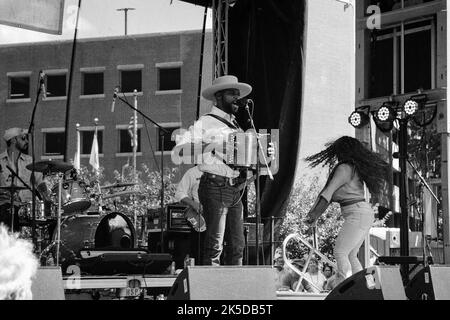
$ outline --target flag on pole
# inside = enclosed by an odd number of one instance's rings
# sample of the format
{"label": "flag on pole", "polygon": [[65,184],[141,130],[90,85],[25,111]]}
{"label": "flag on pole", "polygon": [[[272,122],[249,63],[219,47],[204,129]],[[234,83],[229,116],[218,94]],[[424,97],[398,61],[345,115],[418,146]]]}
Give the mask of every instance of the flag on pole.
{"label": "flag on pole", "polygon": [[99,168],[99,152],[97,136],[97,127],[95,127],[94,135],[93,140],[90,156],[89,163],[93,168],[96,172],[96,174],[98,174]]}
{"label": "flag on pole", "polygon": [[73,163],[74,167],[76,170],[80,170],[80,148],[81,150],[80,141],[80,133],[77,126],[77,131],[76,129],[77,134],[76,147],[77,145],[76,150],[74,158],[74,162]]}
{"label": "flag on pole", "polygon": [[58,35],[62,35],[62,30],[64,10],[64,0],[0,0],[0,24],[46,33]]}
{"label": "flag on pole", "polygon": [[134,133],[134,127],[135,123],[134,120],[134,116],[131,116],[130,123],[129,121],[128,131],[130,138],[131,147],[133,148],[135,145],[137,149],[137,145],[138,143],[137,139],[137,135],[135,138]]}

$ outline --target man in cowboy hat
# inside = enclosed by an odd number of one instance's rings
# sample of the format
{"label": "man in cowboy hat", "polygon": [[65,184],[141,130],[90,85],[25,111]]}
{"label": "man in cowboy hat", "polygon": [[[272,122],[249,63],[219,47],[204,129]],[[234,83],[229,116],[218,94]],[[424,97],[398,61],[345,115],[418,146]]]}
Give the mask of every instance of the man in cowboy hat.
{"label": "man in cowboy hat", "polygon": [[235,115],[239,108],[237,102],[251,93],[252,87],[248,84],[239,82],[236,76],[228,75],[215,79],[210,87],[203,90],[202,95],[205,99],[215,102],[210,112],[199,118],[190,129],[178,142],[177,146],[184,146],[188,144],[197,146],[201,145],[202,154],[195,161],[198,165],[199,170],[203,172],[200,181],[198,193],[206,224],[203,258],[203,265],[220,265],[220,260],[223,249],[223,243],[226,242],[224,263],[228,265],[242,265],[244,245],[243,218],[243,207],[241,199],[241,193],[247,178],[247,170],[240,170],[225,163],[225,153],[224,145],[228,138],[229,134],[242,131],[235,119]]}
{"label": "man in cowboy hat", "polygon": [[[10,187],[12,179],[14,178],[14,186],[23,187],[25,186],[18,178],[13,176],[8,167],[12,169],[24,182],[31,186],[31,171],[25,167],[32,162],[31,156],[27,155],[28,145],[28,133],[26,129],[14,127],[6,130],[3,136],[7,149],[2,153],[0,153],[0,186],[5,187]],[[12,218],[10,213],[11,199],[10,192],[14,192],[14,190],[1,189],[0,192],[0,223],[3,223],[10,227]],[[31,202],[32,198],[30,191],[25,189],[14,193],[14,199],[15,209],[13,230],[18,232],[19,226],[18,205],[27,202]],[[36,172],[35,179],[37,189],[46,200],[49,200],[49,194],[47,186],[43,180],[42,173]]]}

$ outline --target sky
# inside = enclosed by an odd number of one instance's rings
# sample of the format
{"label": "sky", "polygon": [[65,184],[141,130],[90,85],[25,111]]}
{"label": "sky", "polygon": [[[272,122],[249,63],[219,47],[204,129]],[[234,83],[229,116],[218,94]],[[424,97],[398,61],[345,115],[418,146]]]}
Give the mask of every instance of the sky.
{"label": "sky", "polygon": [[[120,8],[136,8],[128,11],[128,35],[135,34],[169,32],[187,30],[200,30],[203,26],[204,7],[198,6],[178,0],[164,0],[82,0],[78,27],[77,38],[101,37],[125,35],[125,18],[124,11],[116,11]],[[53,35],[4,25],[0,25],[0,44],[4,44],[72,39],[74,35],[74,27],[78,0],[65,0],[63,31],[62,35]],[[208,10],[207,23],[207,29],[212,29],[212,18],[211,10]]]}

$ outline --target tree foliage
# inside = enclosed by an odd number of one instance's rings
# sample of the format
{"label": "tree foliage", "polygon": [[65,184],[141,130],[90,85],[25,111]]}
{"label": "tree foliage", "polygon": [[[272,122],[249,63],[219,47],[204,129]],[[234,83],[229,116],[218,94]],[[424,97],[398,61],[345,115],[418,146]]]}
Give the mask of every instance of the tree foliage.
{"label": "tree foliage", "polygon": [[[88,191],[93,201],[93,205],[90,210],[98,210],[99,203],[102,198],[107,197],[103,202],[103,206],[108,212],[109,210],[125,214],[133,223],[137,217],[136,224],[136,232],[141,231],[142,227],[141,222],[145,221],[145,218],[149,209],[159,209],[161,205],[161,175],[159,171],[152,171],[147,165],[142,164],[141,169],[136,171],[136,180],[131,166],[127,167],[121,172],[114,170],[114,182],[105,181],[103,173],[103,169],[101,166],[99,175],[95,174],[86,167],[82,166],[78,174],[78,179],[85,182],[88,187]],[[178,169],[174,168],[165,168],[164,173],[164,205],[174,202],[175,188],[174,180]],[[101,188],[101,197],[98,189],[98,185],[103,186],[114,184],[115,183],[137,183],[133,186],[107,189]],[[119,195],[127,191],[131,193]],[[116,197],[112,195],[118,194]]]}

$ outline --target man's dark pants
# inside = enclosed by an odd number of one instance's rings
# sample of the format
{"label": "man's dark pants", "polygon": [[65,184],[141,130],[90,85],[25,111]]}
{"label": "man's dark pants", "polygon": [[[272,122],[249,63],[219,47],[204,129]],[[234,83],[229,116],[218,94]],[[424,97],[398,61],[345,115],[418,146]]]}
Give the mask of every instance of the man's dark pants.
{"label": "man's dark pants", "polygon": [[204,174],[200,180],[199,191],[199,197],[203,208],[203,212],[206,224],[205,239],[203,257],[203,265],[220,265],[220,259],[223,249],[223,242],[226,241],[224,263],[227,265],[242,265],[243,252],[244,248],[243,217],[243,208],[241,198],[241,191],[237,185],[233,186],[222,177]]}

